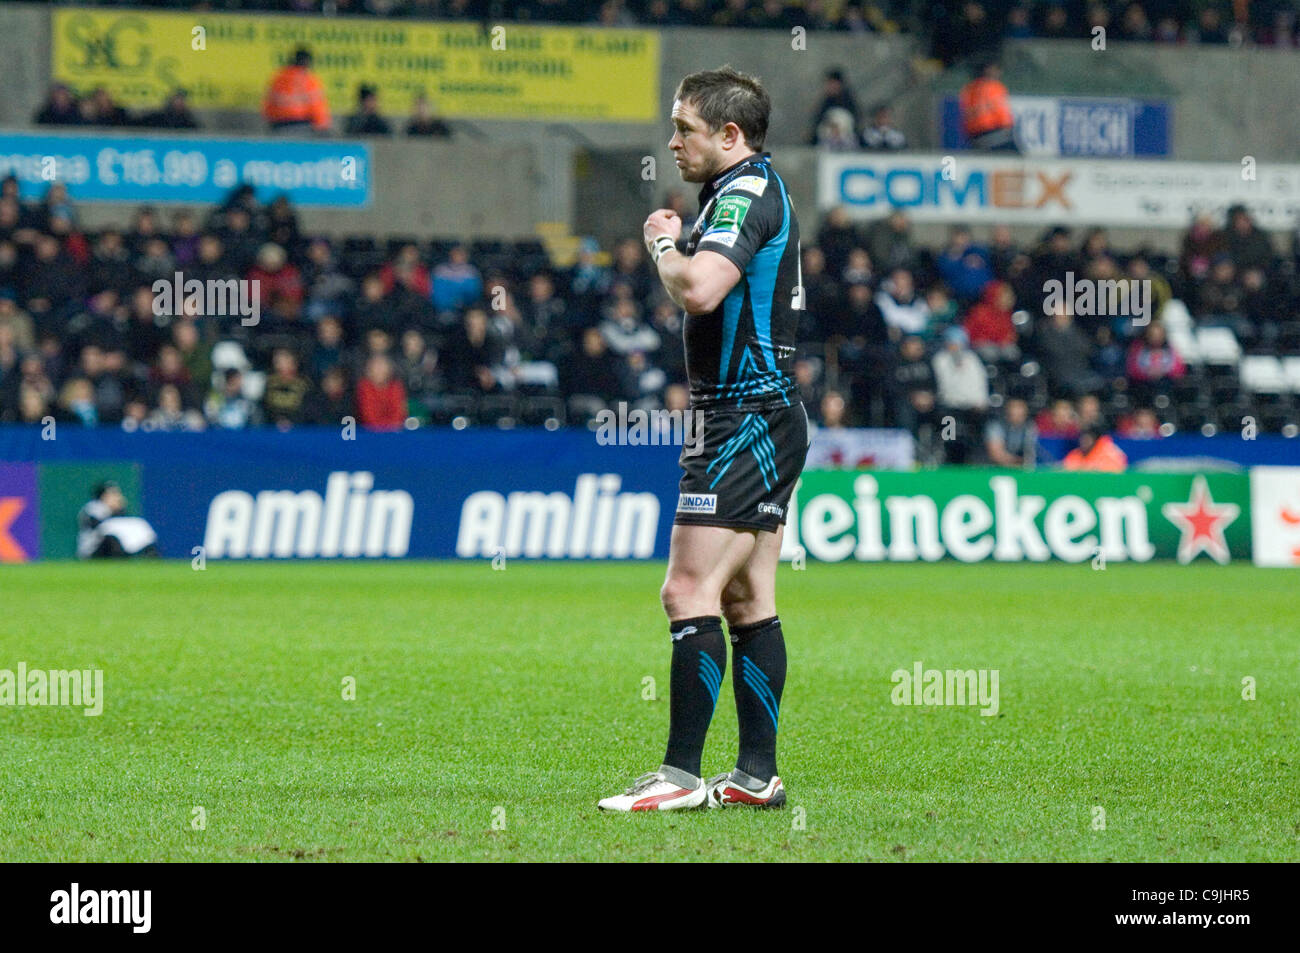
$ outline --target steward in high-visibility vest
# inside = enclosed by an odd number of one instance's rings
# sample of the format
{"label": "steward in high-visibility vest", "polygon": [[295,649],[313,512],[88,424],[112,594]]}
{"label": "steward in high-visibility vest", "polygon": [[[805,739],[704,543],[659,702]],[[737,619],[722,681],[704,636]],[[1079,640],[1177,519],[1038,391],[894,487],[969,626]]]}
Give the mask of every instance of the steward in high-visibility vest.
{"label": "steward in high-visibility vest", "polygon": [[328,130],[332,124],[322,81],[311,70],[312,57],[308,50],[301,48],[295,52],[294,63],[279,70],[272,79],[264,100],[263,113],[272,129],[308,127],[318,130]]}
{"label": "steward in high-visibility vest", "polygon": [[1114,442],[1110,436],[1086,429],[1081,432],[1079,446],[1069,452],[1063,460],[1063,469],[1074,471],[1080,470],[1117,473],[1125,471],[1127,464],[1127,456]]}
{"label": "steward in high-visibility vest", "polygon": [[979,75],[964,86],[958,96],[963,131],[973,149],[1017,151],[1014,136],[1014,119],[1007,89],[1000,79],[1000,68],[996,62],[989,62],[982,68]]}

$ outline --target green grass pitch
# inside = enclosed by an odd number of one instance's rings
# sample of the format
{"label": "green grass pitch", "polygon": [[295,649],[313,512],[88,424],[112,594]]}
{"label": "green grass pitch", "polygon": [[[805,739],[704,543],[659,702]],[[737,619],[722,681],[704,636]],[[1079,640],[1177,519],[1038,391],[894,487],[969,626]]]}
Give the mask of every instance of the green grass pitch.
{"label": "green grass pitch", "polygon": [[[0,569],[0,668],[102,668],[106,701],[99,718],[72,708],[0,707],[0,860],[71,861],[460,860],[1295,860],[1300,857],[1298,590],[1296,575],[1244,566],[1108,565],[820,565],[779,570],[779,599],[791,658],[782,712],[780,763],[790,796],[787,810],[602,815],[594,803],[658,764],[666,734],[669,641],[657,598],[663,564],[512,563],[497,572],[487,563],[222,564],[38,565]],[[926,668],[999,670],[1000,713],[987,718],[975,707],[904,707],[891,704],[891,673],[920,661]],[[706,773],[733,764],[736,727],[728,674],[705,754]],[[642,699],[647,675],[657,680],[658,700]],[[344,700],[344,677],[356,678],[356,700]],[[1255,679],[1256,700],[1242,699],[1246,676]]]}

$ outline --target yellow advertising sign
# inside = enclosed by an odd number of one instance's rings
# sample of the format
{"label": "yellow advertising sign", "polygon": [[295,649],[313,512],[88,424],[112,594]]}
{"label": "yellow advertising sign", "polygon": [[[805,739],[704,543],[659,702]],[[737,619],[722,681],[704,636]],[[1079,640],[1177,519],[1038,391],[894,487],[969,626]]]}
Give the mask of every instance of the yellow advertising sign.
{"label": "yellow advertising sign", "polygon": [[188,89],[192,106],[201,109],[258,110],[272,75],[303,45],[313,52],[315,69],[325,85],[332,112],[337,116],[354,112],[358,84],[367,83],[379,88],[381,111],[392,116],[408,111],[416,94],[425,91],[440,114],[453,117],[650,122],[658,119],[659,35],[652,30],[546,27],[508,23],[490,24],[312,17],[60,9],[53,11],[53,77],[81,91],[103,85],[125,106],[158,107],[174,87]]}

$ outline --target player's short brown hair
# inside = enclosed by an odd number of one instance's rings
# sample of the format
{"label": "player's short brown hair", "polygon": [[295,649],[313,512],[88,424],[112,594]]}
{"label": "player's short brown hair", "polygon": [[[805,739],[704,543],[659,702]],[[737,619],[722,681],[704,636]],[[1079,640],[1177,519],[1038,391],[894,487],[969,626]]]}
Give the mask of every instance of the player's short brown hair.
{"label": "player's short brown hair", "polygon": [[770,97],[758,79],[738,71],[728,65],[719,69],[699,71],[686,76],[677,87],[674,98],[683,102],[689,101],[711,132],[716,132],[729,122],[734,122],[741,130],[749,147],[758,152],[762,151],[766,138],[771,108]]}

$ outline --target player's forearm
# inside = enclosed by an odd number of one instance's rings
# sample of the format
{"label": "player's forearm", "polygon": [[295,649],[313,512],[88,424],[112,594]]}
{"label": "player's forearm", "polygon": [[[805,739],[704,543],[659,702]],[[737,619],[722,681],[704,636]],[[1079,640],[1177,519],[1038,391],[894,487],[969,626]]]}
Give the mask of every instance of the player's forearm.
{"label": "player's forearm", "polygon": [[717,307],[721,299],[719,280],[711,277],[696,258],[681,254],[675,248],[662,250],[656,259],[656,264],[662,282],[671,299],[689,314],[708,314]]}
{"label": "player's forearm", "polygon": [[690,310],[692,288],[689,258],[673,248],[663,251],[655,261],[661,281],[670,297],[679,307]]}

